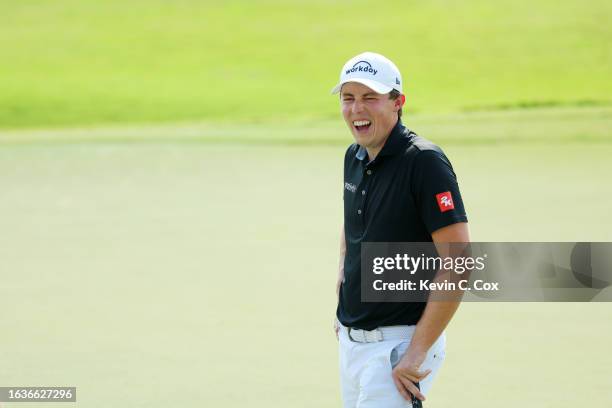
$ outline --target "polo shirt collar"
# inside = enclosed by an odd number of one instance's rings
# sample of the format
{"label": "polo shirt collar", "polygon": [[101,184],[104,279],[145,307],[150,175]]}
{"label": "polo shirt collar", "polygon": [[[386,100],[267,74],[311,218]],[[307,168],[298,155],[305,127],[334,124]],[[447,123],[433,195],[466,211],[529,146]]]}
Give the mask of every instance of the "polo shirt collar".
{"label": "polo shirt collar", "polygon": [[[399,151],[403,145],[402,140],[402,136],[407,130],[399,119],[396,124],[392,130],[383,147],[377,156],[389,156],[393,155]],[[368,158],[367,149],[360,145],[356,153],[356,157],[359,161]]]}

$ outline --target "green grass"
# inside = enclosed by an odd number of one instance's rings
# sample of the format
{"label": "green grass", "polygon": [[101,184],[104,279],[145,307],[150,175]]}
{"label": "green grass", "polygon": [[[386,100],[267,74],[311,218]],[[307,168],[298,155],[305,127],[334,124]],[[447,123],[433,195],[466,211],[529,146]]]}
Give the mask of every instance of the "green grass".
{"label": "green grass", "polygon": [[612,7],[609,1],[548,0],[456,1],[356,1],[348,3],[337,1],[231,1],[227,2],[138,0],[129,1],[28,0],[2,3],[0,33],[0,128],[92,125],[102,123],[146,123],[202,120],[226,122],[302,118],[319,120],[337,115],[337,100],[328,94],[344,61],[361,50],[381,51],[395,61],[404,73],[409,111],[431,113],[520,107],[606,105],[610,104],[612,60],[610,53]]}
{"label": "green grass", "polygon": [[[22,130],[0,130],[0,146],[44,144],[81,143],[163,143],[261,145],[345,145],[350,142],[351,137],[342,119],[338,117],[334,120],[279,120],[274,122],[254,123],[248,125],[204,122],[187,122],[162,125],[148,124],[144,125],[96,126],[66,129]],[[505,145],[528,144],[573,144],[612,143],[612,107],[584,108],[552,108],[528,110],[516,110],[446,114],[409,114],[404,117],[404,123],[418,133],[444,145]]]}
{"label": "green grass", "polygon": [[[0,385],[77,385],[79,405],[83,407],[166,407],[170,406],[261,407],[335,407],[339,405],[336,343],[331,331],[339,228],[341,224],[342,156],[351,136],[338,124],[335,142],[325,145],[286,144],[283,138],[256,142],[209,140],[196,131],[192,141],[186,128],[103,128],[96,131],[57,131],[2,134],[0,148],[0,230],[1,271],[0,308],[6,316],[2,336]],[[448,141],[442,145],[454,164],[465,200],[474,241],[612,241],[608,223],[612,144],[604,139],[609,115],[589,112],[542,112],[422,117],[416,127],[425,136]],[[533,407],[579,406],[587,399],[591,407],[608,407],[611,355],[605,351],[612,340],[609,303],[489,304],[464,304],[450,327],[447,360],[430,396],[429,407],[468,406],[510,408],[526,402]],[[489,135],[493,141],[463,143],[446,132],[457,128],[459,135]],[[570,140],[590,128],[599,140]],[[517,125],[519,143],[513,143],[503,132]],[[261,125],[257,134],[276,134],[278,128]],[[541,125],[531,134],[523,124]],[[527,136],[545,134],[533,144]]]}

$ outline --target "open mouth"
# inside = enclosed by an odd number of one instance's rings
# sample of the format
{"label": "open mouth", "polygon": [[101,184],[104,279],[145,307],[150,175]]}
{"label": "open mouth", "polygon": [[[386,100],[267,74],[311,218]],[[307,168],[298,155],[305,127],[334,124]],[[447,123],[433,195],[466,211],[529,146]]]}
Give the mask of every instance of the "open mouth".
{"label": "open mouth", "polygon": [[358,132],[366,132],[369,128],[371,126],[371,122],[368,120],[361,120],[357,121],[353,121],[353,124],[355,128]]}

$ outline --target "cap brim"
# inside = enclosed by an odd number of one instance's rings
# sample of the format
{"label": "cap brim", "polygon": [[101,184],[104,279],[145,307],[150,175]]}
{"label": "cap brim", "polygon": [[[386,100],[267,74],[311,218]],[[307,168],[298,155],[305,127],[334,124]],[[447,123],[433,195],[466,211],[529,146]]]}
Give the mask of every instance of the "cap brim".
{"label": "cap brim", "polygon": [[331,91],[331,94],[336,94],[340,92],[343,85],[349,82],[356,82],[364,85],[368,87],[376,92],[380,94],[385,94],[391,92],[394,88],[387,86],[375,81],[369,79],[359,78],[351,78],[337,84]]}

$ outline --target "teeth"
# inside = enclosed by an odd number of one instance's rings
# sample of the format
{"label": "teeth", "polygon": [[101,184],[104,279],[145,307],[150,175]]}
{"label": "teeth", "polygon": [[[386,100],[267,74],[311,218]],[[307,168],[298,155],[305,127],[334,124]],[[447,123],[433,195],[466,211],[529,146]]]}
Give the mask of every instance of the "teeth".
{"label": "teeth", "polygon": [[369,125],[370,123],[370,121],[365,120],[363,121],[355,121],[353,122],[354,126],[362,126]]}

